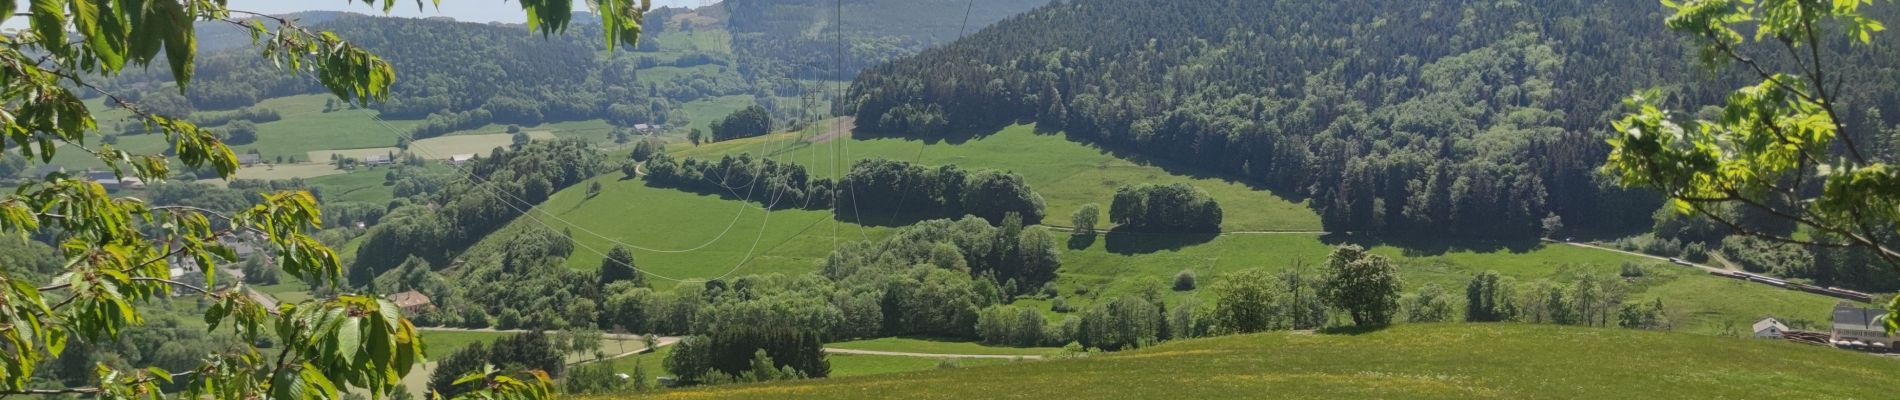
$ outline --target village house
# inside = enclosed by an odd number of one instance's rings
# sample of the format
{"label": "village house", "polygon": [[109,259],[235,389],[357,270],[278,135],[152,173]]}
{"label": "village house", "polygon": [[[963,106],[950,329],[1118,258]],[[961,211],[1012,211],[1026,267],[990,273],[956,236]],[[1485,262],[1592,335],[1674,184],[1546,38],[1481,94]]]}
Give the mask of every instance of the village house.
{"label": "village house", "polygon": [[1857,307],[1848,303],[1840,303],[1833,309],[1832,326],[1830,342],[1837,347],[1846,347],[1871,350],[1885,350],[1893,347],[1897,338],[1888,334],[1885,325],[1888,317],[1883,309]]}
{"label": "village house", "polygon": [[405,313],[414,314],[426,311],[432,308],[432,304],[430,298],[426,295],[416,291],[411,290],[394,294],[388,296],[388,299]]}
{"label": "village house", "polygon": [[1785,333],[1789,331],[1788,327],[1780,321],[1774,318],[1766,318],[1753,324],[1753,333],[1755,338],[1764,339],[1781,339]]}
{"label": "village house", "polygon": [[474,154],[458,154],[448,157],[447,164],[451,166],[459,167],[475,159],[476,155]]}

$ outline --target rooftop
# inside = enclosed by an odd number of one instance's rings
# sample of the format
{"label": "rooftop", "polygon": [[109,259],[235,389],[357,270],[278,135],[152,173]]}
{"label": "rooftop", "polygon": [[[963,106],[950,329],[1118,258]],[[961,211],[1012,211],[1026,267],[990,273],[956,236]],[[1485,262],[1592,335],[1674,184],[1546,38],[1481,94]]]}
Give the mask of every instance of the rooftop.
{"label": "rooftop", "polygon": [[1766,318],[1754,324],[1753,329],[1754,332],[1761,332],[1771,328],[1773,328],[1779,331],[1789,331],[1788,327],[1786,325],[1774,318]]}
{"label": "rooftop", "polygon": [[1878,330],[1885,331],[1886,315],[1885,310],[1873,308],[1864,308],[1845,303],[1839,303],[1833,310],[1833,322],[1835,329]]}
{"label": "rooftop", "polygon": [[389,300],[398,307],[406,308],[411,307],[422,306],[430,304],[430,298],[426,295],[416,291],[411,290],[394,294],[388,296]]}

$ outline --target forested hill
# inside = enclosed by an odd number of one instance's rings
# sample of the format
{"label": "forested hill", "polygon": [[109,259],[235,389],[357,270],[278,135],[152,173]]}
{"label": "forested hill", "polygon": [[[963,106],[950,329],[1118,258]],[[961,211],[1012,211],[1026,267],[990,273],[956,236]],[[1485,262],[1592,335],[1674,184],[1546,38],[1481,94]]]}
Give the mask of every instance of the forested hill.
{"label": "forested hill", "polygon": [[[602,119],[624,125],[639,123],[668,123],[678,108],[676,103],[704,97],[746,94],[752,89],[734,74],[681,73],[641,80],[635,71],[657,66],[729,68],[730,60],[721,54],[642,51],[625,47],[609,53],[600,38],[599,26],[592,17],[578,18],[565,34],[544,37],[521,26],[457,22],[448,20],[380,17],[345,13],[302,13],[293,16],[318,29],[328,30],[387,59],[396,69],[398,79],[387,102],[370,105],[388,119],[429,119],[414,132],[419,138],[493,123],[531,125],[545,122]],[[222,110],[250,106],[263,99],[321,92],[321,86],[307,76],[282,73],[256,54],[245,36],[245,45],[199,55],[196,76],[182,96],[169,87],[169,73],[163,69],[135,70],[105,82],[113,90],[130,94],[144,105],[178,116],[197,110]]]}
{"label": "forested hill", "polygon": [[[802,73],[816,73],[823,77],[850,76],[862,68],[916,53],[928,47],[950,42],[966,30],[972,32],[1002,19],[1047,4],[1050,0],[826,0],[725,0],[720,4],[729,17],[727,27],[733,35],[734,50],[748,76],[791,76]],[[842,24],[848,54],[842,76],[837,70],[838,28]]]}
{"label": "forested hill", "polygon": [[[1662,28],[1669,11],[1653,0],[1592,0],[1475,2],[1450,0],[1380,1],[1103,0],[1054,4],[1001,22],[956,43],[863,71],[852,85],[843,109],[858,118],[858,128],[892,135],[931,135],[1033,120],[1039,128],[1186,167],[1239,178],[1311,201],[1329,230],[1532,239],[1551,214],[1573,229],[1646,228],[1658,203],[1651,195],[1606,189],[1594,172],[1607,150],[1602,134],[1622,98],[1641,88],[1664,85],[1683,110],[1714,104],[1743,81],[1698,66],[1685,38]],[[1900,55],[1887,48],[1848,50],[1844,42],[1823,56],[1849,70],[1850,84],[1866,88],[1900,88]],[[1849,124],[1863,137],[1892,124],[1878,121],[1877,114],[1896,115],[1896,90],[1859,90],[1848,100]],[[1871,7],[1882,20],[1896,21],[1894,6],[1884,3]],[[1891,30],[1874,42],[1894,43]]]}

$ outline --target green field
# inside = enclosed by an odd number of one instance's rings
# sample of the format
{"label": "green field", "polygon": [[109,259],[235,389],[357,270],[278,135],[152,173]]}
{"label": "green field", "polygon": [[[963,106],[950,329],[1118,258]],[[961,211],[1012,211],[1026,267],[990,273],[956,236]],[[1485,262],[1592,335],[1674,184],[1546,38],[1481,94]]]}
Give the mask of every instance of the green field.
{"label": "green field", "polygon": [[1506,324],[1401,325],[1382,331],[1353,335],[1273,333],[1173,342],[1143,350],[1074,359],[886,375],[702,388],[662,393],[664,398],[803,398],[826,399],[883,398],[930,399],[1000,398],[1377,398],[1510,399],[1539,398],[1665,399],[1686,398],[1890,398],[1900,383],[1900,363],[1876,356],[1791,343],[1628,330]]}
{"label": "green field", "polygon": [[513,333],[499,332],[461,331],[444,331],[426,330],[422,332],[426,348],[426,356],[433,360],[446,357],[458,350],[475,343],[488,344],[497,339],[511,335]]}
{"label": "green field", "polygon": [[[618,173],[593,178],[605,186],[599,196],[586,198],[584,183],[558,193],[533,211],[536,219],[518,218],[508,229],[544,229],[542,222],[557,228],[576,223],[574,238],[580,245],[567,262],[575,269],[596,270],[604,254],[618,242],[667,252],[634,250],[638,267],[666,278],[693,279],[773,273],[802,273],[815,269],[814,262],[831,252],[834,228],[840,242],[882,237],[887,228],[865,228],[832,220],[829,211],[795,210],[763,211],[758,204],[647,186],[637,181],[621,181]],[[655,284],[665,285],[665,278],[655,278]]]}
{"label": "green field", "polygon": [[1044,356],[1062,353],[1061,348],[1021,348],[983,345],[979,343],[908,338],[880,338],[827,344],[827,348],[898,352],[979,355],[1039,355]]}
{"label": "green field", "polygon": [[1018,172],[1046,200],[1047,223],[1067,226],[1071,214],[1083,204],[1094,203],[1107,207],[1119,185],[1143,183],[1163,184],[1185,182],[1209,192],[1224,208],[1224,231],[1320,231],[1319,217],[1305,205],[1285,200],[1269,192],[1224,179],[1187,177],[1155,166],[1120,159],[1101,150],[1064,139],[1061,135],[1038,135],[1028,126],[1018,125],[992,135],[953,144],[940,141],[927,142],[903,139],[853,139],[815,144],[794,140],[815,135],[812,131],[726,141],[694,148],[677,146],[671,149],[681,156],[710,158],[747,152],[758,156],[766,153],[757,148],[768,145],[775,160],[805,164],[814,176],[831,177],[833,154],[843,155],[838,164],[846,168],[856,159],[876,158],[915,161],[928,165],[954,164],[967,169],[994,169]]}
{"label": "green field", "polygon": [[[599,196],[586,198],[584,183],[558,193],[536,210],[537,219],[518,219],[509,229],[565,228],[571,223],[580,247],[569,260],[569,267],[585,270],[597,269],[603,254],[618,242],[647,248],[633,250],[639,267],[660,276],[656,281],[740,276],[753,274],[810,272],[838,241],[881,239],[891,230],[834,221],[826,211],[782,210],[767,213],[754,203],[649,186],[613,173],[595,179],[605,187]],[[1470,250],[1399,247],[1350,236],[1292,232],[1206,235],[1108,234],[1078,239],[1059,233],[1067,241],[1057,285],[1066,302],[1078,308],[1132,292],[1143,280],[1165,283],[1183,269],[1195,270],[1204,288],[1224,273],[1250,268],[1282,269],[1301,264],[1316,269],[1336,244],[1357,243],[1399,260],[1408,292],[1434,282],[1456,296],[1472,276],[1490,269],[1524,282],[1545,278],[1562,280],[1580,273],[1615,277],[1622,262],[1653,263],[1647,260],[1612,252],[1567,246]],[[783,134],[697,146],[678,144],[671,148],[680,155],[708,158],[745,152],[816,165],[813,176],[830,176],[829,155],[848,144],[853,157],[876,155],[915,158],[921,145],[926,164],[954,163],[967,168],[1000,168],[1020,171],[1047,200],[1053,216],[1086,202],[1107,203],[1113,189],[1102,181],[1186,181],[1207,189],[1226,205],[1228,230],[1318,230],[1317,218],[1306,207],[1236,183],[1171,175],[1159,168],[1121,161],[1083,145],[1017,128],[956,145],[889,139],[861,140],[813,145],[795,140],[799,134]],[[1625,302],[1663,300],[1676,330],[1703,333],[1724,333],[1771,315],[1793,321],[1825,321],[1834,299],[1709,276],[1692,269],[1662,265],[1648,267],[1649,275],[1626,284]],[[1048,300],[1024,300],[1020,304],[1040,308],[1059,321]],[[1198,295],[1194,292],[1169,292],[1170,304]]]}
{"label": "green field", "polygon": [[[944,369],[945,360],[921,357],[837,354],[826,356],[831,364],[831,377],[835,378],[887,374]],[[948,361],[951,369],[958,368],[1008,364],[1015,361],[1006,359],[959,359]]]}
{"label": "green field", "polygon": [[[700,129],[710,138],[711,132],[709,126],[712,121],[723,118],[738,110],[755,104],[754,98],[747,95],[735,95],[701,99],[685,103],[680,107],[690,120],[688,127]],[[644,69],[641,73],[647,73]]]}

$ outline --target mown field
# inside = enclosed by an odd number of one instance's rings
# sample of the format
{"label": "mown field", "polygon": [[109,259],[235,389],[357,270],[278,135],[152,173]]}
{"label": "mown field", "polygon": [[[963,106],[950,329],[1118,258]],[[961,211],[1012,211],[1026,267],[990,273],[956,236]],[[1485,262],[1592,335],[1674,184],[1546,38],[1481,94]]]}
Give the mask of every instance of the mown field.
{"label": "mown field", "polygon": [[1419,399],[1636,398],[1793,398],[1860,399],[1889,398],[1900,381],[1900,363],[1876,356],[1792,343],[1629,330],[1507,324],[1448,324],[1444,325],[1400,325],[1386,330],[1354,335],[1272,333],[1172,342],[1144,350],[1071,359],[872,376],[700,388],[648,395],[659,398],[803,398],[826,399],[887,398],[928,399],[1001,398],[1397,398]]}

